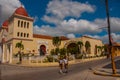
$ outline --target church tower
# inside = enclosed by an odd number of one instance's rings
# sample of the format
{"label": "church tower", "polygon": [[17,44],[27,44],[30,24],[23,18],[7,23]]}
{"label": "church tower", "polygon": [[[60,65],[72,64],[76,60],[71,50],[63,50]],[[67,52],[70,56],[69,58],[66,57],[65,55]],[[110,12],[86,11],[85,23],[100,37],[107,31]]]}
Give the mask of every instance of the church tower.
{"label": "church tower", "polygon": [[25,50],[23,52],[27,53],[26,49],[29,48],[30,45],[28,44],[31,43],[33,40],[33,18],[30,17],[25,9],[21,6],[20,7],[15,10],[15,11],[9,19],[5,21],[0,29],[0,36],[2,36],[0,40],[0,49],[2,49],[2,60],[3,64],[5,62],[12,63],[13,55],[17,53],[20,50],[15,48],[16,44],[17,43],[21,41],[23,42]]}
{"label": "church tower", "polygon": [[22,7],[17,8],[11,17],[10,16],[9,23],[9,27],[10,25],[9,29],[9,33],[12,34],[10,38],[15,38],[20,39],[31,40],[33,37],[33,19],[30,17],[29,16],[26,10],[21,6]]}

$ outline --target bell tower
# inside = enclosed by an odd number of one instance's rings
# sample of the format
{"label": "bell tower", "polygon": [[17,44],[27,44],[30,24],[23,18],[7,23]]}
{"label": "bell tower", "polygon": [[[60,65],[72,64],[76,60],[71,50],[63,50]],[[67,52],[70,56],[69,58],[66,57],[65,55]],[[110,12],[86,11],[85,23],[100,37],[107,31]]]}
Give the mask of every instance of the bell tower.
{"label": "bell tower", "polygon": [[10,26],[11,26],[9,30],[11,34],[14,34],[10,37],[17,39],[15,38],[19,39],[23,39],[30,40],[33,38],[33,18],[30,17],[25,9],[21,6],[20,7],[16,9],[12,16],[10,18],[9,23],[10,21]]}

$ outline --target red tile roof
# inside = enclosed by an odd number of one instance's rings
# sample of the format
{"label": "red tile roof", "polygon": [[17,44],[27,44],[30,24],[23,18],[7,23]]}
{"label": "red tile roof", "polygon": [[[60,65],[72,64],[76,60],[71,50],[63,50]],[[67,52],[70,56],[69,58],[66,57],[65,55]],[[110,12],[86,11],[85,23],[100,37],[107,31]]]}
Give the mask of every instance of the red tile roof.
{"label": "red tile roof", "polygon": [[33,34],[33,37],[36,38],[48,39],[52,39],[53,37],[45,35],[37,34]]}
{"label": "red tile roof", "polygon": [[59,37],[62,39],[60,40],[68,40],[70,39],[64,36]]}
{"label": "red tile roof", "polygon": [[[36,38],[48,39],[52,39],[54,37],[51,36],[38,34],[33,34],[33,37]],[[68,38],[64,36],[60,36],[60,39],[63,40],[70,40]]]}
{"label": "red tile roof", "polygon": [[24,16],[27,16],[28,18],[28,14],[26,10],[21,6],[22,7],[17,8],[14,13]]}
{"label": "red tile roof", "polygon": [[92,39],[101,40],[99,39],[87,36],[81,36],[84,37]]}
{"label": "red tile roof", "polygon": [[3,22],[2,26],[4,27],[8,27],[9,22],[7,21],[9,20],[7,20]]}

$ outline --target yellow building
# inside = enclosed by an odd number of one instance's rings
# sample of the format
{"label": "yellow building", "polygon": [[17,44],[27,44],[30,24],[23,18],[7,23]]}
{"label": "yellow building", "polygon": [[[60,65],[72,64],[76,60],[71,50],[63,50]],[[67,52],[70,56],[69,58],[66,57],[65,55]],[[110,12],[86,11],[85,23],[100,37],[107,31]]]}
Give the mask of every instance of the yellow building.
{"label": "yellow building", "polygon": [[[28,53],[30,52],[35,54],[36,55],[41,55],[41,50],[43,51],[42,55],[49,55],[51,50],[55,48],[55,47],[52,43],[52,38],[53,38],[52,36],[36,34],[33,33],[33,20],[34,22],[33,18],[31,18],[23,7],[22,6],[18,8],[17,8],[10,18],[4,22],[0,28],[0,47],[2,51],[1,53],[2,55],[2,61],[3,63],[7,62],[12,63],[14,57],[12,56],[15,54],[20,50],[17,48],[15,48],[16,43],[20,42],[22,39],[22,42],[24,46],[24,50],[21,52]],[[61,43],[60,48],[66,47],[64,48],[70,48],[67,46],[73,45],[77,45],[75,44],[79,41],[82,41],[84,45],[86,41],[89,41],[91,45],[90,52],[89,56],[94,56],[95,54],[99,54],[96,51],[96,46],[103,46],[103,45],[102,41],[97,39],[85,36],[79,38],[69,39],[63,36],[61,36],[61,41],[62,39]],[[85,47],[82,48],[83,52],[85,52]]]}

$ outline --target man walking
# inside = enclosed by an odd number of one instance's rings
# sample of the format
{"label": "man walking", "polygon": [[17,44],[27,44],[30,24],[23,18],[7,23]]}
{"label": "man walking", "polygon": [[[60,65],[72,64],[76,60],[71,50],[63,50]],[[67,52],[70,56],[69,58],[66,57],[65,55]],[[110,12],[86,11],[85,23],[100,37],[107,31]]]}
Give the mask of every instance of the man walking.
{"label": "man walking", "polygon": [[59,61],[59,66],[60,68],[59,73],[63,73],[63,60],[62,56],[60,56]]}
{"label": "man walking", "polygon": [[65,56],[63,60],[64,64],[65,73],[68,73],[68,60],[66,56]]}

